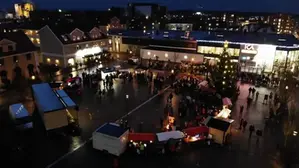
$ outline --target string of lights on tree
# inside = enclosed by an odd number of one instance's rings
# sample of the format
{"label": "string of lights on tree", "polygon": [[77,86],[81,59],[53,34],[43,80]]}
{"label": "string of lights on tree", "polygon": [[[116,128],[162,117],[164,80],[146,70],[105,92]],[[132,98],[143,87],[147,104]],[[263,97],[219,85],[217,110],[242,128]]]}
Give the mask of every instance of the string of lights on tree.
{"label": "string of lights on tree", "polygon": [[225,93],[233,89],[235,85],[236,73],[236,69],[234,64],[231,60],[230,56],[227,51],[228,47],[228,42],[226,41],[225,40],[223,52],[220,56],[219,63],[217,64],[218,66],[218,72],[220,73],[219,75],[221,78],[221,82],[222,86],[221,87],[223,92]]}

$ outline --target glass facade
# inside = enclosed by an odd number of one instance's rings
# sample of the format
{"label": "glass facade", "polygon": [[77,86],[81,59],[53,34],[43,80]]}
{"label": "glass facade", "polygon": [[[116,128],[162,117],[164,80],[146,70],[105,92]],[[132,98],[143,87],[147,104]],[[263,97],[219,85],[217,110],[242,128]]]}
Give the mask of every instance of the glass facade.
{"label": "glass facade", "polygon": [[[223,47],[219,47],[207,46],[198,46],[197,52],[203,54],[211,54],[220,55],[223,51]],[[227,51],[228,52],[230,56],[239,56],[240,52],[240,49],[228,48]]]}

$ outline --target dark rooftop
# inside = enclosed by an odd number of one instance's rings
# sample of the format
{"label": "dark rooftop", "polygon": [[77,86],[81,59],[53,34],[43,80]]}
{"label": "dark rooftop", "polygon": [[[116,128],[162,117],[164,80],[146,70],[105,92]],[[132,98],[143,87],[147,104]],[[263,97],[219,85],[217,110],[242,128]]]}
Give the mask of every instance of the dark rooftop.
{"label": "dark rooftop", "polygon": [[187,40],[211,43],[223,42],[226,41],[238,43],[248,43],[265,44],[269,44],[281,46],[294,46],[294,44],[299,44],[299,42],[293,35],[289,34],[264,33],[260,32],[245,33],[241,32],[226,32],[228,31],[220,32],[213,32],[195,31],[191,31],[188,38],[181,38],[185,35],[185,31],[173,31],[169,30],[162,31],[164,30],[157,31],[153,33],[152,31],[146,31],[145,33],[142,31],[126,30],[116,29],[109,31],[109,35],[116,35],[130,37],[146,38],[157,39],[168,39],[183,40]]}
{"label": "dark rooftop", "polygon": [[192,50],[182,49],[174,48],[160,47],[156,47],[151,46],[143,48],[144,49],[152,50],[163,51],[175,52],[186,53],[191,53],[196,54],[197,52],[196,50]]}
{"label": "dark rooftop", "polygon": [[126,132],[126,130],[116,125],[110,123],[106,123],[96,130],[96,132],[108,135],[114,137],[118,138]]}
{"label": "dark rooftop", "polygon": [[207,126],[213,128],[223,131],[227,131],[230,125],[230,123],[222,120],[221,119],[211,118],[207,124]]}
{"label": "dark rooftop", "polygon": [[18,31],[16,32],[4,33],[0,33],[0,41],[4,39],[10,40],[11,41],[15,43],[16,43],[16,49],[15,51],[7,52],[0,52],[0,57],[2,57],[12,55],[29,52],[36,51],[37,49],[35,46],[27,36],[22,31]]}
{"label": "dark rooftop", "polygon": [[[89,33],[94,27],[99,28],[98,26],[94,25],[74,25],[70,24],[66,25],[60,24],[62,25],[52,26],[48,25],[49,27],[62,43],[67,44],[82,42],[87,41],[91,41],[106,38],[105,34],[101,33],[101,34],[102,35],[97,38],[91,38]],[[76,29],[76,28],[84,32],[86,37],[85,39],[81,39],[80,41],[73,41],[70,39],[69,38],[66,42],[63,38],[62,35],[70,34],[72,31]],[[68,38],[70,37],[66,36],[64,37]]]}

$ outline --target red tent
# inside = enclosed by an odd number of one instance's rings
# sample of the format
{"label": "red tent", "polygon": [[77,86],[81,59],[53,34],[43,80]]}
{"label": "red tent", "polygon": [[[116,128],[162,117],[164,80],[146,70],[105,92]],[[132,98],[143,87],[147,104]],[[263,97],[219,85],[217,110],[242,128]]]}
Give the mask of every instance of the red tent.
{"label": "red tent", "polygon": [[133,140],[131,141],[155,141],[156,137],[156,135],[152,133],[129,133],[129,137],[128,135],[129,141]]}
{"label": "red tent", "polygon": [[209,132],[209,128],[205,126],[199,126],[197,127],[191,127],[183,130],[183,133],[184,131],[187,135],[192,136],[199,135],[197,134],[207,133]]}

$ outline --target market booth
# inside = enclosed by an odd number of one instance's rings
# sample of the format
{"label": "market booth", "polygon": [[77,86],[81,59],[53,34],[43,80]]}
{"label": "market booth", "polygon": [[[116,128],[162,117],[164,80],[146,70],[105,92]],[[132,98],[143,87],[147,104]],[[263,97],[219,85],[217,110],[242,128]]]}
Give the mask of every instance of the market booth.
{"label": "market booth", "polygon": [[185,133],[186,137],[185,136],[184,141],[188,143],[191,142],[195,142],[201,140],[205,140],[208,136],[209,132],[209,128],[206,126],[199,126],[197,127],[192,127],[184,129],[183,132]]}
{"label": "market booth", "polygon": [[25,130],[28,129],[33,128],[33,124],[32,119],[27,110],[24,106],[23,104],[19,103],[18,104],[14,104],[9,106],[9,108],[10,116],[13,122],[17,128],[21,130]]}
{"label": "market booth", "polygon": [[107,68],[109,67],[101,69],[101,78],[104,79],[107,77],[105,76],[111,76],[109,75],[114,76],[116,75],[116,71],[115,68]]}
{"label": "market booth", "polygon": [[71,123],[73,123],[75,120],[74,116],[77,114],[75,109],[76,105],[68,95],[62,90],[53,90],[48,83],[43,83],[41,84],[36,84],[32,85],[32,91],[34,100],[40,116],[41,116],[42,122],[46,130],[50,130],[59,128],[67,126]]}
{"label": "market booth", "polygon": [[148,150],[152,151],[154,149],[153,145],[157,138],[156,139],[156,134],[152,133],[129,133],[128,139],[129,141],[129,147],[134,151],[142,146],[144,147],[144,150],[148,152]]}
{"label": "market booth", "polygon": [[221,144],[221,145],[226,143],[226,139],[229,134],[231,134],[231,132],[232,124],[234,120],[233,120],[222,118],[213,117],[209,116],[204,122],[204,123],[208,128],[209,126],[209,133],[212,137],[213,141],[216,143]]}
{"label": "market booth", "polygon": [[94,132],[93,133],[92,138],[93,148],[96,149],[103,151],[106,151],[111,154],[116,156],[120,156],[126,149],[126,147],[128,142],[129,134],[129,130],[124,128],[120,127],[120,125],[113,123],[106,123],[100,127]]}

